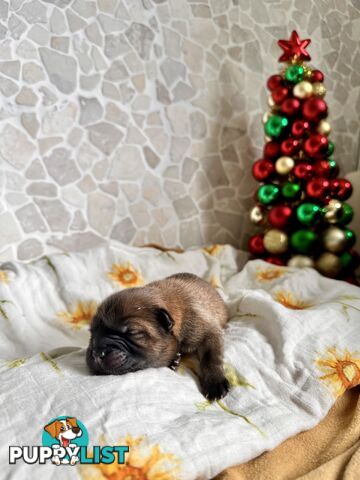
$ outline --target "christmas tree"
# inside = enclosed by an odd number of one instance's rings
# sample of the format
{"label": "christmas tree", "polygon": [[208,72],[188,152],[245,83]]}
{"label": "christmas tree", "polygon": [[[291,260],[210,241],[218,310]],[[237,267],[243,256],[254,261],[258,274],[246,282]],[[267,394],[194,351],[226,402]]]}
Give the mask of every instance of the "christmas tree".
{"label": "christmas tree", "polygon": [[300,267],[314,267],[326,276],[353,280],[353,273],[358,264],[359,255],[352,249],[356,240],[354,232],[345,226],[353,219],[353,209],[346,201],[352,194],[352,185],[348,180],[338,177],[339,169],[333,158],[334,145],[329,138],[331,127],[327,120],[328,108],[323,98],[326,94],[323,72],[308,66],[306,62],[311,59],[306,49],[311,40],[301,40],[294,30],[289,40],[279,40],[278,44],[284,51],[278,61],[286,63],[280,74],[272,75],[266,83],[270,93],[268,104],[270,108],[263,118],[266,142],[264,148],[263,158],[253,164],[252,172],[255,179],[261,183],[256,193],[256,206],[251,210],[250,219],[263,230],[249,239],[249,250],[253,257],[259,257],[273,264]]}

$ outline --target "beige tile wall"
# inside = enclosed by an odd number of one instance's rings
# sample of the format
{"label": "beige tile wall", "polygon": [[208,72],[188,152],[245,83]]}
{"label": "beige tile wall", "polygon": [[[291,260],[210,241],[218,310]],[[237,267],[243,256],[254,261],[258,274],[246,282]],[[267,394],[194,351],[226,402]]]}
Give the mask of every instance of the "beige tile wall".
{"label": "beige tile wall", "polygon": [[247,223],[246,218],[255,185],[250,176],[250,165],[260,154],[263,141],[261,117],[266,107],[265,83],[268,76],[277,71],[279,51],[275,40],[287,37],[293,28],[313,39],[310,49],[315,65],[325,72],[337,159],[346,173],[356,168],[360,102],[360,4],[358,0],[298,0],[294,1],[226,0],[29,0],[0,0],[0,259],[31,259],[57,247],[70,249],[93,245],[110,238],[137,244],[148,242],[187,246],[213,242],[228,242],[240,246],[246,239]]}

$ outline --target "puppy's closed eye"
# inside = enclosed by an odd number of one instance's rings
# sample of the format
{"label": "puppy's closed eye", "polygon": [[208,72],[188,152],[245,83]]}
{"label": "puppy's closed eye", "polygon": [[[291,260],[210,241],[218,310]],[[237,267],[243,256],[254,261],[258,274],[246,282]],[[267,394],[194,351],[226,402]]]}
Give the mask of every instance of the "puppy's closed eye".
{"label": "puppy's closed eye", "polygon": [[156,316],[158,321],[162,327],[166,332],[171,332],[173,328],[174,324],[174,320],[173,319],[167,310],[161,308],[156,311]]}
{"label": "puppy's closed eye", "polygon": [[144,340],[148,338],[150,338],[149,337],[148,333],[142,330],[135,330],[131,329],[127,332],[130,337],[135,340]]}

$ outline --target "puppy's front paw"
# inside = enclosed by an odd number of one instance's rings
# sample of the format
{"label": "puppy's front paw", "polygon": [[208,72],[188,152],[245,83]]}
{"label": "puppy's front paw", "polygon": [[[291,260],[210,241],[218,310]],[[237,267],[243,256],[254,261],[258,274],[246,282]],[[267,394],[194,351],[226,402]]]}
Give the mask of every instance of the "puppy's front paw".
{"label": "puppy's front paw", "polygon": [[228,381],[225,376],[215,378],[213,377],[201,383],[203,395],[210,401],[219,400],[225,396],[230,389],[230,385]]}

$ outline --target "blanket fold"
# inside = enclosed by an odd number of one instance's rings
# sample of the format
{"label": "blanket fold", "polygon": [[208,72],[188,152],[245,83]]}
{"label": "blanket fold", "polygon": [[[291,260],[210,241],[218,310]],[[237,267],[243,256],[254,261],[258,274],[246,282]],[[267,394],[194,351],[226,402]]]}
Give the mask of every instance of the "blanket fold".
{"label": "blanket fold", "polygon": [[349,390],[340,397],[322,422],[308,431],[300,433],[284,442],[276,448],[246,463],[229,469],[218,476],[215,480],[296,480],[355,480],[359,479],[360,464],[360,387]]}
{"label": "blanket fold", "polygon": [[[15,465],[8,465],[8,445],[40,445],[43,428],[51,419],[64,415],[78,418],[88,429],[90,445],[97,445],[105,439],[109,445],[126,444],[131,448],[126,465],[111,465],[120,476],[135,465],[148,465],[147,479],[210,479],[228,467],[249,461],[301,431],[308,430],[320,422],[340,395],[360,383],[360,288],[323,277],[313,270],[273,266],[258,260],[245,263],[246,255],[228,246],[215,245],[210,248],[189,250],[183,253],[132,247],[115,243],[107,247],[102,247],[79,253],[53,255],[29,264],[15,263],[1,266],[0,299],[0,398],[3,412],[0,433],[0,459],[6,474],[18,478],[70,479],[111,478],[104,465],[83,465],[56,467],[50,463],[28,465],[20,461]],[[166,276],[184,271],[195,273],[210,282],[220,293],[229,307],[231,317],[225,332],[225,368],[232,387],[225,399],[209,404],[199,391],[193,360],[185,359],[175,373],[168,368],[152,369],[120,376],[91,376],[86,368],[84,356],[89,337],[88,326],[99,302],[106,296],[119,289],[135,287]]]}

